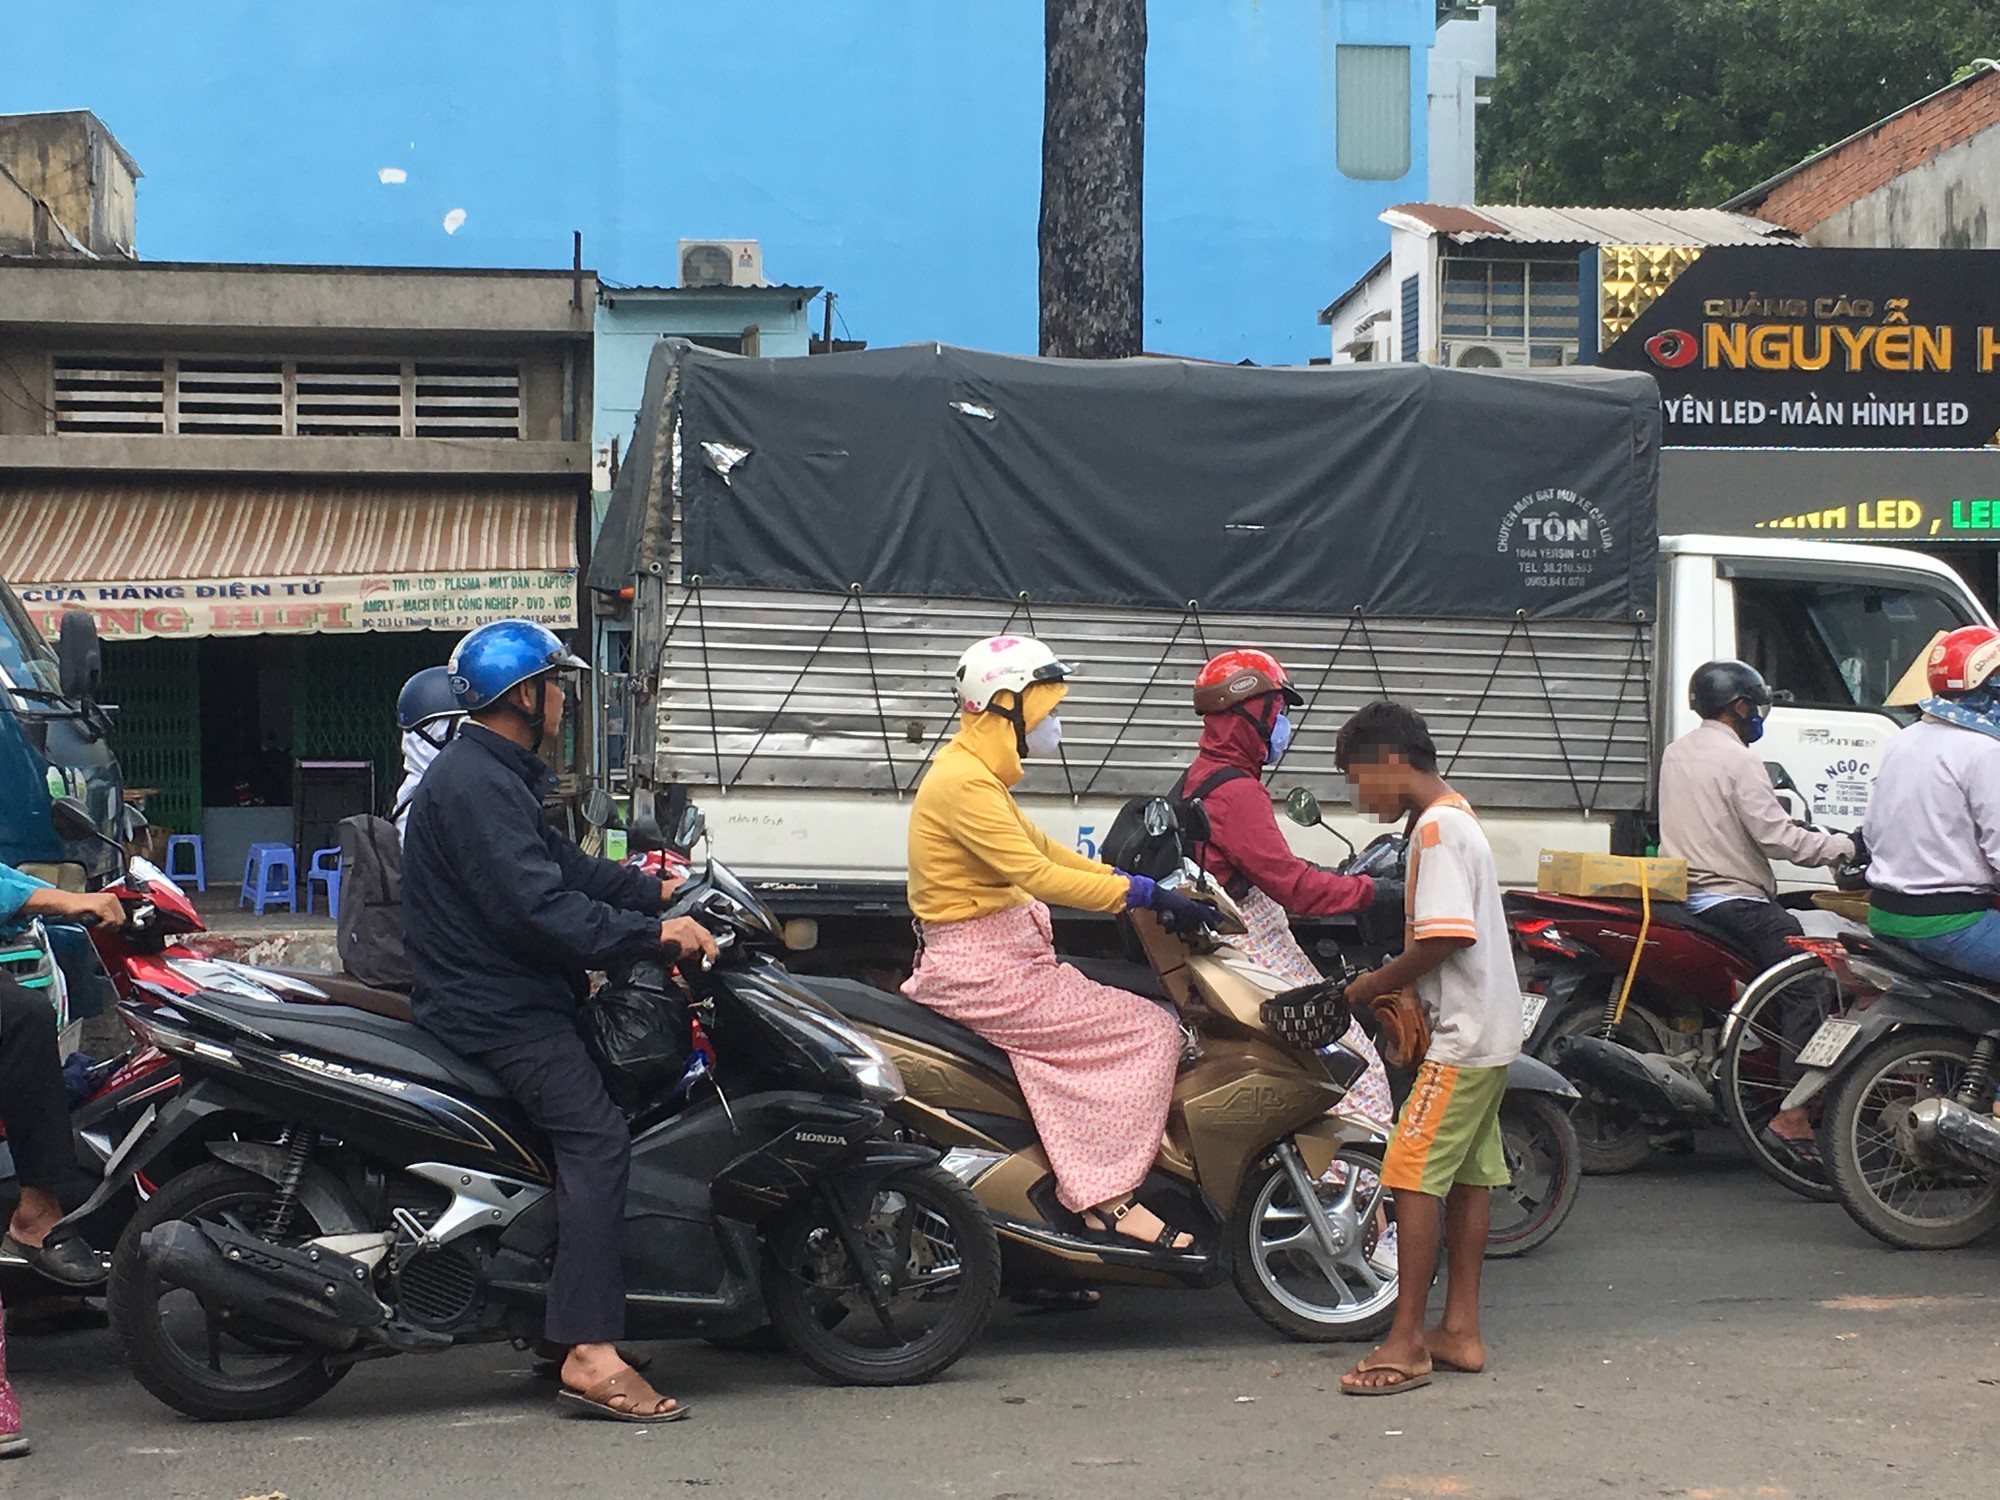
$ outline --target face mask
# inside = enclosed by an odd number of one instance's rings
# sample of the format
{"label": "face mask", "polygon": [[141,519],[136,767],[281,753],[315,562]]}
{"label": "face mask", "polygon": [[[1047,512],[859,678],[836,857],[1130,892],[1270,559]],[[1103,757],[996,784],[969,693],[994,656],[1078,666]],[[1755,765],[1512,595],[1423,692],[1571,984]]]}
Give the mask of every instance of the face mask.
{"label": "face mask", "polygon": [[1264,762],[1265,766],[1275,766],[1284,756],[1292,739],[1293,727],[1288,715],[1280,711],[1275,718],[1268,736],[1268,746]]}
{"label": "face mask", "polygon": [[1754,744],[1763,737],[1766,717],[1762,710],[1754,710],[1749,716],[1739,721],[1737,727],[1739,735],[1745,745]]}
{"label": "face mask", "polygon": [[1038,723],[1025,734],[1026,754],[1031,758],[1049,758],[1056,755],[1062,738],[1059,716],[1052,713]]}

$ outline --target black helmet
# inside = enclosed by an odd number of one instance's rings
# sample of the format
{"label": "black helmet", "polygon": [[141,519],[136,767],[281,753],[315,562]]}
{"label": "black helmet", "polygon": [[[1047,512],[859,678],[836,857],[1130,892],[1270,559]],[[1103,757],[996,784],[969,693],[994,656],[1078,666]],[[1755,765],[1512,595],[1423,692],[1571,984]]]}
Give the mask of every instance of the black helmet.
{"label": "black helmet", "polygon": [[1693,672],[1689,686],[1689,704],[1704,719],[1716,718],[1738,699],[1747,699],[1758,707],[1767,708],[1772,704],[1772,694],[1761,674],[1748,664],[1737,660],[1718,660],[1705,663]]}
{"label": "black helmet", "polygon": [[409,732],[446,717],[463,717],[465,710],[459,706],[450,683],[448,670],[441,665],[422,669],[410,678],[401,689],[397,704],[397,719],[400,730]]}

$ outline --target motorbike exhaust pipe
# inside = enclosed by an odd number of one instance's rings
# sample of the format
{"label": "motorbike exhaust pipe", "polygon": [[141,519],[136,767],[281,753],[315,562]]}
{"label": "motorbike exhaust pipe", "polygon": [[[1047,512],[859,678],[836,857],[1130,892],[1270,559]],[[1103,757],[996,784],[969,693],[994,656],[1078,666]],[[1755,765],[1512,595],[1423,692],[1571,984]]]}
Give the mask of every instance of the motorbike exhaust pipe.
{"label": "motorbike exhaust pipe", "polygon": [[1560,1039],[1553,1056],[1561,1070],[1644,1114],[1700,1120],[1712,1119],[1716,1112],[1710,1093],[1659,1055],[1641,1053],[1621,1044],[1596,1036],[1580,1035]]}
{"label": "motorbike exhaust pipe", "polygon": [[386,1310],[370,1289],[367,1268],[362,1262],[315,1245],[296,1250],[176,1220],[143,1234],[139,1248],[150,1269],[166,1283],[192,1291],[209,1312],[245,1324],[276,1329],[332,1349],[343,1349],[386,1321]]}
{"label": "motorbike exhaust pipe", "polygon": [[1933,1146],[1940,1142],[1994,1163],[2000,1163],[2000,1120],[1971,1111],[1951,1098],[1930,1097],[1910,1106],[1908,1118],[1912,1137],[1920,1146]]}

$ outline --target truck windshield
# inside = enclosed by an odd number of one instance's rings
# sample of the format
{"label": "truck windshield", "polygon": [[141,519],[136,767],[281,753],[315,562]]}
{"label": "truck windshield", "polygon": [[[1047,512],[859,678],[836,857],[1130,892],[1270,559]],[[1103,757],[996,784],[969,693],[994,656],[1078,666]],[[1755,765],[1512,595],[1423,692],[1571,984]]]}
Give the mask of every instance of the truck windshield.
{"label": "truck windshield", "polygon": [[55,654],[34,629],[24,610],[4,581],[0,579],[0,680],[10,686],[32,687],[53,692],[61,688]]}
{"label": "truck windshield", "polygon": [[1971,623],[1960,604],[1943,594],[1901,582],[1849,580],[1800,581],[1742,578],[1736,580],[1738,642],[1746,659],[1759,670],[1774,689],[1789,690],[1801,706],[1881,709],[1907,671],[1938,633]]}

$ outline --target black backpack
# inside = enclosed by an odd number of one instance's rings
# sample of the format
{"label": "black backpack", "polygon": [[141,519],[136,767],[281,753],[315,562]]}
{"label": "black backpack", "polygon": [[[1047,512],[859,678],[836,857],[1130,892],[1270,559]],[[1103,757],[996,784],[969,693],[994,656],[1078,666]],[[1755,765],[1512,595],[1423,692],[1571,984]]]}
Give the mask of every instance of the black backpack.
{"label": "black backpack", "polygon": [[[1162,796],[1134,796],[1121,807],[1099,848],[1104,862],[1126,872],[1160,880],[1178,871],[1183,853],[1198,859],[1197,848],[1209,840],[1210,828],[1200,800],[1231,780],[1250,777],[1250,773],[1238,767],[1221,767],[1188,791],[1185,775],[1174,792]],[[1157,799],[1167,801],[1175,815],[1177,829],[1164,835],[1150,834],[1145,825],[1146,807]]]}
{"label": "black backpack", "polygon": [[401,902],[401,842],[395,823],[374,815],[356,815],[342,820],[337,826],[340,878],[340,915],[335,939],[342,968],[365,984],[408,993],[413,976],[405,950]]}

